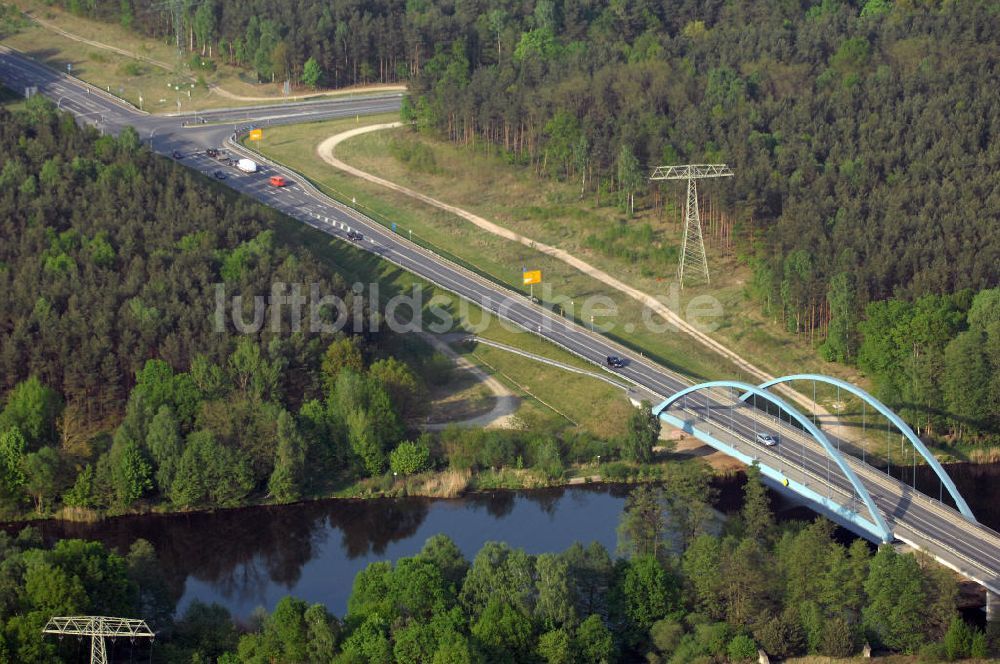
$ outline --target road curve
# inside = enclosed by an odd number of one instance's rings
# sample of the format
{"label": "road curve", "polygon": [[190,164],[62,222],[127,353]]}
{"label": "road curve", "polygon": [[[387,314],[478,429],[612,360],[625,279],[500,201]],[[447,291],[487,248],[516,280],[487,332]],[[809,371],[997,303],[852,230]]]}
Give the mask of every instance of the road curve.
{"label": "road curve", "polygon": [[[687,378],[632,352],[600,334],[577,325],[515,293],[410,242],[376,222],[320,193],[299,175],[265,159],[261,173],[249,175],[230,170],[227,185],[341,241],[349,242],[348,229],[365,234],[359,246],[442,288],[475,303],[510,324],[538,335],[603,368],[607,355],[622,355],[627,364],[614,373],[657,398],[664,398],[692,384]],[[206,148],[224,146],[237,153],[245,150],[227,140],[239,123],[256,126],[263,122],[282,123],[384,111],[400,105],[399,96],[315,102],[302,108],[265,107],[217,117],[226,124],[186,127],[177,119],[141,114],[116,98],[0,47],[0,80],[16,91],[30,84],[85,123],[114,134],[130,125],[160,154],[184,153],[183,164],[210,177],[221,165],[204,154]],[[900,539],[922,549],[995,592],[1000,592],[1000,535],[982,525],[967,522],[958,512],[853,458],[850,462]],[[819,445],[803,436],[801,431],[745,404],[736,405],[727,394],[706,393],[683,399],[678,409],[680,416],[699,420],[701,425],[738,439],[738,444],[758,458],[789,473],[796,473],[818,491],[835,496],[845,505],[852,505],[853,492],[845,477],[829,471],[829,460]],[[755,444],[755,433],[762,429],[780,432],[782,444],[769,448]],[[267,175],[281,173],[293,183],[282,190],[267,186]]]}

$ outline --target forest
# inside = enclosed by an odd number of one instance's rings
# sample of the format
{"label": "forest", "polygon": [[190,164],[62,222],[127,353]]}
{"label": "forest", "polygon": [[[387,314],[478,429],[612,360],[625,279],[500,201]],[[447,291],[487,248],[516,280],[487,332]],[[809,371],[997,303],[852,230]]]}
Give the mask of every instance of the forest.
{"label": "forest", "polygon": [[[15,114],[0,109],[0,285],[9,295],[0,302],[0,517],[59,515],[78,519],[96,514],[233,506],[327,496],[368,478],[382,491],[421,474],[447,470],[467,479],[477,473],[502,473],[506,468],[543,483],[560,480],[569,465],[605,460],[602,472],[613,479],[641,473],[648,477],[660,425],[647,408],[636,410],[619,440],[602,440],[571,428],[499,431],[451,430],[422,435],[416,425],[426,410],[428,387],[447,380],[450,362],[377,326],[352,335],[315,331],[310,324],[295,330],[287,306],[277,325],[262,325],[255,335],[217,327],[215,285],[224,284],[230,293],[272,293],[272,284],[315,284],[324,295],[339,294],[355,310],[343,276],[322,267],[301,247],[283,244],[278,215],[141,147],[133,130],[116,139],[79,126],[39,96]],[[336,306],[316,311],[322,322],[335,323]],[[265,306],[261,320],[275,321],[277,306]]]}
{"label": "forest", "polygon": [[[578,182],[581,196],[619,202],[627,219],[635,206],[662,210],[663,193],[645,179],[656,165],[695,162],[727,162],[737,174],[731,183],[711,189],[714,207],[730,211],[739,252],[753,271],[746,293],[793,334],[808,338],[826,359],[875,370],[861,351],[869,305],[892,300],[914,303],[923,296],[951,297],[995,287],[1000,279],[1000,241],[996,232],[1000,203],[996,185],[1000,55],[989,37],[1000,29],[1000,17],[988,1],[930,4],[884,1],[779,3],[721,2],[666,4],[647,1],[537,0],[525,3],[439,0],[317,3],[206,2],[174,5],[133,0],[121,3],[58,0],[74,12],[122,24],[163,39],[178,39],[187,53],[223,59],[256,72],[259,80],[290,80],[312,86],[408,80],[410,91],[403,113],[421,129],[473,148],[489,148],[543,176]],[[994,418],[973,416],[920,385],[911,366],[909,386],[876,370],[872,375],[879,395],[934,435],[994,440],[1000,431]],[[990,399],[977,399],[972,411],[998,410],[995,385]],[[996,373],[996,354],[975,369]],[[912,354],[916,345],[899,343],[894,355]]]}
{"label": "forest", "polygon": [[636,488],[630,495],[620,522],[618,551],[610,552],[599,543],[577,544],[562,552],[532,555],[499,542],[487,542],[470,561],[446,535],[432,536],[418,554],[391,562],[373,562],[355,577],[345,616],[333,616],[325,606],[287,597],[248,622],[236,622],[223,607],[194,602],[179,616],[153,547],[141,539],[120,554],[91,541],[63,540],[47,548],[30,526],[14,537],[0,531],[0,658],[31,664],[67,659],[82,646],[74,639],[38,638],[38,633],[50,614],[143,615],[158,636],[154,647],[121,641],[115,648],[121,660],[234,664],[299,663],[455,664],[495,662],[584,663],[647,662],[756,662],[758,647],[777,658],[809,654],[842,657],[857,654],[866,642],[878,652],[918,654],[920,663],[995,656],[1000,645],[999,623],[989,622],[985,631],[963,623],[956,610],[957,585],[951,573],[925,559],[884,546],[875,551],[860,539],[844,545],[828,521],[776,523],[757,468],[750,468],[742,511],[728,519],[721,533],[713,531],[708,478]]}

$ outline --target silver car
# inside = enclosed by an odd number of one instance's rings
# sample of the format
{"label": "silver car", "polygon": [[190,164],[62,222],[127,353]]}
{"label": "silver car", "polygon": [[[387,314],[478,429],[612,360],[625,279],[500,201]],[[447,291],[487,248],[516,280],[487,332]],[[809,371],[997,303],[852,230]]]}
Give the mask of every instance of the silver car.
{"label": "silver car", "polygon": [[778,445],[778,440],[777,436],[772,434],[766,433],[757,433],[756,438],[757,442],[765,446],[770,447]]}

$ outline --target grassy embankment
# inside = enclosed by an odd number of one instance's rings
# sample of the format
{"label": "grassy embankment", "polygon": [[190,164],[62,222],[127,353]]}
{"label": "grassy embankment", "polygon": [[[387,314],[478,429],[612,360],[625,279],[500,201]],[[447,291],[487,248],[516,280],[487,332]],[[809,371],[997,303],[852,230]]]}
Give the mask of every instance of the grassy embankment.
{"label": "grassy embankment", "polygon": [[[681,228],[678,220],[683,184],[669,183],[662,187],[668,201],[661,213],[645,209],[630,220],[606,198],[597,206],[592,194],[580,199],[578,185],[537,178],[528,169],[508,164],[503,158],[440,141],[403,128],[361,135],[339,145],[337,155],[354,166],[478,214],[525,235],[571,251],[592,264],[649,293],[669,296],[676,259],[669,249],[679,243]],[[394,192],[338,173],[315,155],[315,144],[338,131],[333,124],[318,123],[271,130],[265,151],[308,174],[343,200],[357,197],[358,207],[383,220],[396,222],[401,232],[413,231],[417,239],[475,265],[495,279],[518,289],[521,265],[541,266],[557,295],[609,293],[622,308],[617,331],[626,342],[694,377],[746,377],[690,340],[675,334],[644,334],[629,299],[543,255],[516,244],[485,235],[468,222]],[[712,287],[687,288],[670,306],[682,312],[694,296],[710,295],[721,303],[722,315],[713,336],[751,362],[774,375],[808,372],[831,374],[871,390],[871,385],[854,368],[822,361],[809,339],[786,332],[778,320],[767,316],[744,293],[750,270],[714,236],[707,221],[705,232],[713,278]],[[855,426],[856,444],[861,445],[862,401],[831,387],[819,385],[814,396],[843,423]],[[886,422],[867,408],[865,444],[876,464],[884,462]],[[965,445],[931,446],[941,461],[991,461],[996,452]],[[811,384],[801,383],[796,387],[812,398]],[[624,332],[621,325],[631,321],[638,331]],[[364,118],[363,125],[386,121],[381,118]],[[894,451],[893,466],[903,458]]]}
{"label": "grassy embankment", "polygon": [[[220,58],[203,58],[210,66],[193,68],[188,53],[179,61],[172,42],[145,37],[116,25],[83,18],[36,0],[16,0],[15,6],[75,36],[121,49],[130,55],[125,55],[71,39],[34,22],[27,22],[18,30],[0,41],[45,63],[60,71],[66,71],[68,63],[72,65],[72,75],[106,90],[137,106],[142,95],[144,110],[155,113],[177,112],[179,100],[181,112],[266,103],[266,101],[233,99],[211,91],[208,86],[216,85],[237,96],[283,100],[281,85],[269,83],[257,83],[252,72],[222,63]],[[350,93],[350,89],[337,91],[316,91],[316,96]],[[294,89],[293,95],[310,93],[305,89]]]}
{"label": "grassy embankment", "polygon": [[[500,159],[398,129],[367,134],[348,140],[338,148],[338,156],[357,167],[467,209],[531,237],[573,251],[590,263],[650,293],[669,296],[674,266],[669,249],[679,239],[680,227],[669,211],[659,216],[649,209],[628,222],[615,206],[596,206],[591,195],[581,201],[576,185],[537,179],[526,169],[509,165]],[[470,264],[497,281],[519,289],[521,266],[539,267],[557,295],[578,302],[589,295],[606,294],[621,308],[614,333],[619,339],[693,378],[747,377],[683,334],[649,332],[642,323],[641,307],[631,299],[557,261],[527,247],[483,233],[467,221],[384,188],[335,171],[314,153],[317,142],[344,129],[342,121],[272,128],[262,147],[266,154],[302,172],[339,200],[355,201],[358,208],[385,223],[397,223],[398,230],[443,253]],[[744,295],[744,284],[750,272],[734,255],[708,239],[714,278],[712,287],[688,288],[678,295],[676,308],[683,312],[693,297],[706,294],[719,300],[722,312],[714,337],[773,375],[811,371],[833,375],[864,385],[854,369],[822,361],[807,340],[785,333],[777,322],[762,315],[758,306]],[[816,391],[817,400],[847,423],[861,424],[860,402],[821,384]],[[869,450],[881,450],[880,436],[869,436]],[[364,118],[362,124],[386,122],[391,116]],[[867,426],[879,425],[868,412]],[[811,385],[798,386],[811,397]]]}
{"label": "grassy embankment", "polygon": [[[534,431],[556,431],[578,427],[600,438],[609,439],[621,434],[631,407],[620,390],[597,379],[580,376],[492,347],[457,344],[453,348],[503,383],[522,399],[515,416],[525,428]],[[397,294],[411,293],[416,284],[425,304],[436,296],[444,296],[451,301],[443,306],[455,320],[454,331],[462,331],[480,323],[486,314],[476,306],[462,301],[388,262],[287,218],[279,222],[275,230],[280,240],[310,253],[350,282],[379,283],[380,298],[384,301]],[[465,489],[508,487],[517,488],[552,484],[531,471],[511,469],[494,473],[489,471],[473,477],[466,473],[445,471],[394,482],[389,477],[359,482],[342,488],[336,495],[453,495]],[[593,370],[592,365],[548,342],[491,318],[486,328],[476,334],[567,364]],[[469,391],[473,398],[482,396],[480,386],[472,386],[459,380],[436,391],[445,399],[455,390]],[[590,466],[569,469],[560,483],[579,477],[602,474],[602,467]],[[624,479],[630,474],[652,477],[655,469],[631,469],[611,468],[617,478]],[[408,339],[409,352],[430,353],[430,349],[418,339]],[[336,130],[354,126],[355,119],[341,119],[327,124]],[[573,380],[573,390],[566,389],[567,380]],[[433,320],[424,309],[425,319]]]}

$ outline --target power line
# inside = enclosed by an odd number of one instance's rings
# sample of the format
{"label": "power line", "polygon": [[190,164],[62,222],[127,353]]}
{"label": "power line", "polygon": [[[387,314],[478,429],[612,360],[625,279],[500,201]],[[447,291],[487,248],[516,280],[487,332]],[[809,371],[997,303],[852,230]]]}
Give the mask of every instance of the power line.
{"label": "power line", "polygon": [[52,617],[42,630],[42,634],[55,634],[61,637],[70,635],[91,637],[91,664],[108,664],[108,659],[105,638],[127,637],[133,640],[137,638],[155,638],[155,634],[148,626],[144,620],[101,616],[74,616],[70,617]]}
{"label": "power line", "polygon": [[687,180],[687,200],[685,208],[685,221],[680,261],[678,267],[678,281],[683,289],[685,272],[694,272],[694,276],[703,280],[706,284],[710,282],[708,264],[703,239],[698,205],[696,180],[704,178],[732,177],[733,173],[726,164],[689,164],[674,166],[661,166],[656,168],[650,178],[651,181],[666,180]]}

